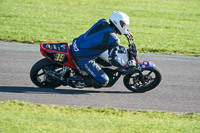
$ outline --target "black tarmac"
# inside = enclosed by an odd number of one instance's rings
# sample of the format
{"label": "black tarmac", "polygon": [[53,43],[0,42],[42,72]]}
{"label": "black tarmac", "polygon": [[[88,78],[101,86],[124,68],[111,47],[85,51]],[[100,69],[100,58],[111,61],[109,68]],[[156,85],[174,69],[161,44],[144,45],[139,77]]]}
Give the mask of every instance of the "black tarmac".
{"label": "black tarmac", "polygon": [[162,80],[159,86],[149,92],[143,93],[133,93],[125,88],[122,81],[123,76],[112,88],[93,89],[95,88],[79,89],[73,88],[66,86],[62,86],[56,89],[49,89],[37,88],[31,81],[29,75],[30,70],[34,63],[43,58],[43,57],[40,53],[39,45],[11,42],[13,43],[0,41],[0,101],[14,100],[27,101],[36,104],[58,105],[69,106],[89,106],[98,108],[105,107],[111,107],[120,109],[141,110],[153,110],[186,113],[193,112],[200,113],[200,57],[199,57],[153,54],[140,54],[140,60],[146,60],[154,62],[160,69],[162,76]]}

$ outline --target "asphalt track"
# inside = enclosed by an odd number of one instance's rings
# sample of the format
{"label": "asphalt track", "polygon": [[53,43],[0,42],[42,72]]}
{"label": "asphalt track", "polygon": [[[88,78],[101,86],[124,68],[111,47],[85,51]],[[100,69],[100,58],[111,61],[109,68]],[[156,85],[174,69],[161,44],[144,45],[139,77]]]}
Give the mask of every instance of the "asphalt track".
{"label": "asphalt track", "polygon": [[0,101],[13,100],[27,101],[36,104],[49,104],[71,106],[77,106],[106,107],[112,107],[120,109],[141,110],[152,110],[187,113],[192,112],[200,113],[200,57],[181,56],[152,54],[140,54],[140,60],[149,60],[154,62],[160,69],[162,76],[161,84],[153,90],[145,93],[133,93],[125,88],[122,82],[122,77],[112,88],[92,89],[94,88],[80,89],[76,89],[66,86],[62,86],[56,89],[48,89],[38,88],[30,81],[29,72],[33,64],[40,59],[43,58],[39,50],[39,45],[27,44],[12,42],[14,43],[0,41]]}

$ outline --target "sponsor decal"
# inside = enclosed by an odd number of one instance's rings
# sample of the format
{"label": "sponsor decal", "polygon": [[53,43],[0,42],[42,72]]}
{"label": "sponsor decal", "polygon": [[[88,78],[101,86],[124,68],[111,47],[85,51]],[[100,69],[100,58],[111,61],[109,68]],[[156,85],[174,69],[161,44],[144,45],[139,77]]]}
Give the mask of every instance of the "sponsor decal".
{"label": "sponsor decal", "polygon": [[53,45],[53,49],[56,50],[57,50],[57,46],[55,45]]}
{"label": "sponsor decal", "polygon": [[153,66],[154,65],[150,62],[149,61],[149,66]]}
{"label": "sponsor decal", "polygon": [[77,41],[76,39],[73,44],[73,47],[74,51],[79,51],[78,47],[77,46],[76,40]]}
{"label": "sponsor decal", "polygon": [[141,68],[152,68],[153,66],[153,68],[157,66],[153,63],[148,61],[141,61],[140,64]]}
{"label": "sponsor decal", "polygon": [[84,63],[85,68],[89,71],[87,72],[90,72],[92,76],[96,77],[96,76],[91,70],[86,63],[85,65]]}
{"label": "sponsor decal", "polygon": [[66,45],[61,45],[60,48],[61,46],[61,51],[65,51],[66,49]]}
{"label": "sponsor decal", "polygon": [[46,44],[46,48],[48,49],[52,49],[51,45],[50,44]]}

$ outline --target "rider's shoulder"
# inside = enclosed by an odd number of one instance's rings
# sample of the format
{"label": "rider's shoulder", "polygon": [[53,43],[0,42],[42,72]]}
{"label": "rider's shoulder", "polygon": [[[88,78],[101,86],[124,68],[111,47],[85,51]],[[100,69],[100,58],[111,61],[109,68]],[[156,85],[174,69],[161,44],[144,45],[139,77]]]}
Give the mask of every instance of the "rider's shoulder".
{"label": "rider's shoulder", "polygon": [[101,19],[96,23],[99,24],[100,24],[104,26],[109,26],[109,22],[105,19]]}
{"label": "rider's shoulder", "polygon": [[109,24],[107,20],[108,19],[104,19],[104,18],[97,21],[100,23],[108,23]]}

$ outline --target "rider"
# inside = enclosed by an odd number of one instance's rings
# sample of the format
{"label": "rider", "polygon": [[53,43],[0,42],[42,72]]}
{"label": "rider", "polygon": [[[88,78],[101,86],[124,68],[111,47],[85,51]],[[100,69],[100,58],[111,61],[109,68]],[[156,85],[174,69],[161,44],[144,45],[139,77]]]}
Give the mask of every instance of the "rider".
{"label": "rider", "polygon": [[129,28],[128,30],[129,22],[129,16],[124,13],[118,11],[114,11],[111,15],[109,19],[110,24],[106,19],[102,19],[100,20],[96,23],[85,33],[74,39],[72,44],[71,47],[71,51],[73,58],[80,69],[81,69],[88,73],[92,78],[85,78],[84,82],[86,85],[96,87],[96,88],[107,85],[109,81],[109,79],[105,72],[100,68],[98,64],[95,63],[95,59],[101,54],[107,50],[108,50],[109,58],[111,64],[118,67],[124,68],[124,66],[127,66],[123,59],[120,59],[116,54],[118,50],[120,43],[120,41],[116,34],[125,35],[129,34]]}

